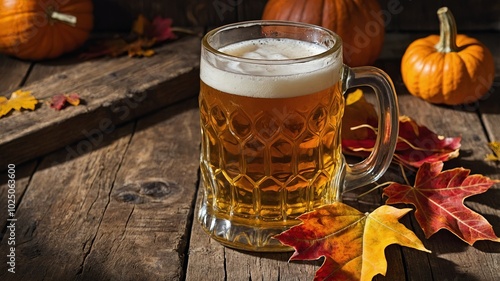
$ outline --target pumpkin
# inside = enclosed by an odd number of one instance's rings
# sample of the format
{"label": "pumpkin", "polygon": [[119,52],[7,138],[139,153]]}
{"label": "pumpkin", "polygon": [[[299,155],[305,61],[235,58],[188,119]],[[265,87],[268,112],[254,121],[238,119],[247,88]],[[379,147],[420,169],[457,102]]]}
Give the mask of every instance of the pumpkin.
{"label": "pumpkin", "polygon": [[23,59],[36,60],[54,58],[66,53],[74,50],[83,44],[87,39],[93,26],[93,5],[91,0],[74,0],[54,1],[32,0],[0,0],[0,52]]}
{"label": "pumpkin", "polygon": [[262,19],[267,20],[284,20],[309,23],[322,26],[335,32],[342,38],[343,46],[344,63],[350,66],[372,65],[378,57],[382,49],[385,32],[385,24],[380,6],[377,0],[269,0],[266,5],[263,12]]}
{"label": "pumpkin", "polygon": [[410,93],[431,103],[450,105],[457,105],[475,102],[485,95],[492,85],[494,77],[495,67],[492,55],[488,48],[479,41],[475,39],[462,34],[457,34],[457,27],[453,15],[446,6],[437,11],[440,24],[440,35],[433,35],[415,40],[407,48],[402,58],[401,65],[401,72],[403,81]]}

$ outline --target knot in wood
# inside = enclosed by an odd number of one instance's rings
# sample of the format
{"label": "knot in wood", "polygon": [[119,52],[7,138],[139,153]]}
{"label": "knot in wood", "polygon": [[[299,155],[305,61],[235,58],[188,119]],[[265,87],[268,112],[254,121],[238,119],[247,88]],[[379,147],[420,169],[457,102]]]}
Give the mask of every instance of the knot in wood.
{"label": "knot in wood", "polygon": [[159,198],[164,197],[168,195],[172,192],[172,188],[171,185],[176,185],[173,183],[158,181],[153,181],[151,182],[145,182],[140,184],[141,187],[140,192],[142,194],[156,198]]}
{"label": "knot in wood", "polygon": [[175,183],[171,182],[167,182],[159,180],[152,180],[148,181],[141,181],[127,184],[117,189],[113,197],[118,201],[121,202],[133,204],[141,204],[153,202],[158,202],[175,201],[178,196],[173,195],[180,193],[180,187]]}

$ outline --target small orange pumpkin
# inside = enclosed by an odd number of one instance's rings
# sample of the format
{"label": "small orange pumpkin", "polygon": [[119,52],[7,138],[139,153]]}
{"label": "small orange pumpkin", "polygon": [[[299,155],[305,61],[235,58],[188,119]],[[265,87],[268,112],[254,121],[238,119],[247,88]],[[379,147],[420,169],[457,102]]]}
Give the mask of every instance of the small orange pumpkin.
{"label": "small orange pumpkin", "polygon": [[343,39],[343,47],[344,63],[350,66],[372,65],[378,57],[382,49],[385,32],[385,25],[380,6],[377,0],[269,0],[264,9],[262,19],[267,20],[285,20],[309,23],[322,26],[331,30],[338,34]]}
{"label": "small orange pumpkin", "polygon": [[0,0],[0,52],[23,59],[36,60],[54,58],[66,53],[74,50],[83,44],[87,39],[93,26],[93,5],[91,0],[75,0],[53,1],[29,0]]}
{"label": "small orange pumpkin", "polygon": [[465,104],[475,102],[485,95],[492,85],[494,77],[495,67],[491,52],[480,41],[462,34],[457,34],[457,27],[453,16],[448,8],[444,7],[437,11],[440,22],[440,36],[432,35],[416,40],[409,45],[402,58],[401,65],[401,72],[403,81],[410,93],[431,103],[451,105]]}

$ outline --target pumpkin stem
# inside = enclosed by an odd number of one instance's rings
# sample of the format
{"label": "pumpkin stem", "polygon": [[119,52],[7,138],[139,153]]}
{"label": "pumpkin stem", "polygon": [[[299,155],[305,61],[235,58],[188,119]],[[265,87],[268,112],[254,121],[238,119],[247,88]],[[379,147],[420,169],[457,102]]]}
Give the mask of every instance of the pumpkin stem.
{"label": "pumpkin stem", "polygon": [[437,12],[440,23],[440,40],[436,47],[437,51],[440,52],[447,53],[451,52],[455,52],[459,50],[458,46],[456,45],[457,29],[456,23],[452,13],[447,7],[441,7]]}
{"label": "pumpkin stem", "polygon": [[77,19],[75,16],[57,12],[58,11],[50,11],[49,14],[50,19],[64,23],[74,27],[75,25],[76,27]]}

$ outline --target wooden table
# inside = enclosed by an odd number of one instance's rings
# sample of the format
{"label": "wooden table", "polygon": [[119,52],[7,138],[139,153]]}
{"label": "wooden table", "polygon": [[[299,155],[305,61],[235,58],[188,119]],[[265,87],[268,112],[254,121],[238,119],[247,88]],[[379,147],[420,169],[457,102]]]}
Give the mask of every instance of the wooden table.
{"label": "wooden table", "polygon": [[[55,61],[31,63],[0,56],[0,93],[6,95],[18,88],[32,89],[35,95],[47,97],[56,92],[78,90],[83,96],[86,104],[56,112],[43,104],[36,111],[16,114],[0,119],[0,158],[2,163],[0,181],[0,226],[1,232],[0,261],[0,280],[311,280],[322,261],[288,262],[291,253],[264,254],[244,252],[226,248],[205,236],[196,219],[200,181],[199,169],[200,135],[197,102],[198,38],[185,38],[158,49],[158,55],[150,59],[105,58],[87,62],[77,62],[70,56]],[[486,143],[500,140],[500,55],[499,34],[480,33],[474,36],[484,40],[495,55],[497,74],[488,99],[470,107],[451,107],[431,105],[408,94],[401,80],[399,65],[404,46],[422,34],[388,34],[383,53],[376,64],[390,74],[397,88],[401,113],[445,136],[462,136],[462,146],[459,158],[446,162],[445,169],[463,167],[492,178],[500,179],[499,163],[484,161],[485,154],[491,153]],[[500,243],[479,241],[472,248],[447,231],[441,231],[427,240],[411,214],[400,220],[420,237],[431,254],[391,244],[386,250],[388,269],[386,277],[376,276],[375,280],[452,280],[493,281],[500,280]],[[465,204],[486,217],[500,236],[500,185],[496,184],[487,193],[467,199]],[[9,163],[15,165],[15,232],[9,225],[7,209],[8,177],[7,167]],[[363,211],[373,210],[381,204],[380,191],[358,199],[346,194],[345,202]],[[15,274],[8,272],[9,239],[13,232],[15,244]],[[401,180],[398,168],[392,167],[383,178]],[[102,128],[102,120],[112,122]],[[145,100],[133,100],[146,94]],[[11,125],[18,121],[19,129]],[[15,139],[9,137],[20,132]]]}

